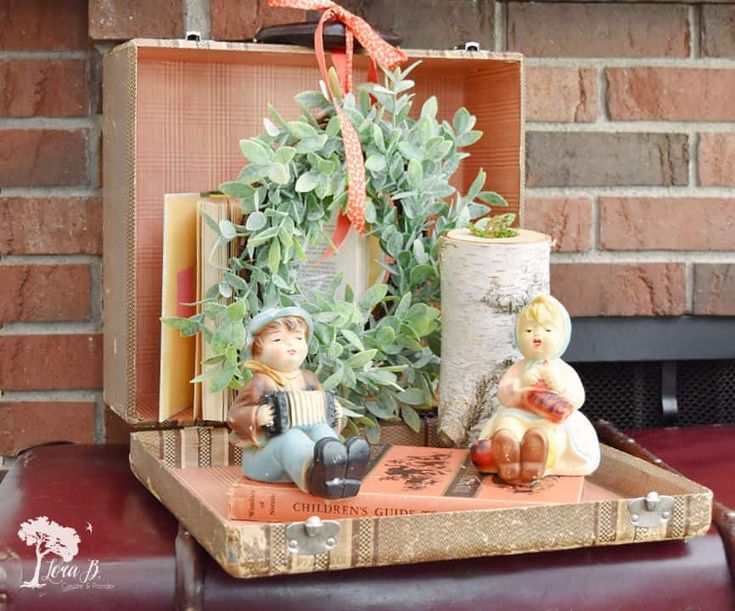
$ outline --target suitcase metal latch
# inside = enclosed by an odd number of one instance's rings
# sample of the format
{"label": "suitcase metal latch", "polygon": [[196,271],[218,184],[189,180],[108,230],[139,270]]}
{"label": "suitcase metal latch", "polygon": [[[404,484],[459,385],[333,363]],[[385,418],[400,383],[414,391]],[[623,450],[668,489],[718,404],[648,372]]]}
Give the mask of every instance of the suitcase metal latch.
{"label": "suitcase metal latch", "polygon": [[304,522],[291,523],[286,529],[287,550],[290,554],[313,555],[331,551],[336,544],[337,538],[340,531],[340,523],[333,521],[323,521],[317,516],[311,516]]}
{"label": "suitcase metal latch", "polygon": [[646,497],[637,498],[630,501],[628,505],[630,514],[630,520],[634,526],[645,528],[652,528],[664,525],[669,521],[673,513],[674,500],[672,496],[660,496],[657,492],[653,491],[647,494]]}

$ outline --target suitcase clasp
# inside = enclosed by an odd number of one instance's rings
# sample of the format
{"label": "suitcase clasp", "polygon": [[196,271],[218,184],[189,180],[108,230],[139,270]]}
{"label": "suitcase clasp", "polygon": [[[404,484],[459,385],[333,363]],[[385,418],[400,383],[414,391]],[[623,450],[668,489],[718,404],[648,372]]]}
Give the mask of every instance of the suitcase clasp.
{"label": "suitcase clasp", "polygon": [[335,521],[323,521],[317,516],[311,516],[304,522],[298,522],[290,524],[286,528],[287,551],[292,554],[313,555],[330,551],[336,545],[337,537],[340,531],[340,524]]}
{"label": "suitcase clasp", "polygon": [[660,495],[655,491],[651,491],[644,497],[637,498],[630,501],[628,505],[631,523],[635,526],[645,528],[652,528],[664,525],[670,520],[673,512],[674,501],[673,497]]}

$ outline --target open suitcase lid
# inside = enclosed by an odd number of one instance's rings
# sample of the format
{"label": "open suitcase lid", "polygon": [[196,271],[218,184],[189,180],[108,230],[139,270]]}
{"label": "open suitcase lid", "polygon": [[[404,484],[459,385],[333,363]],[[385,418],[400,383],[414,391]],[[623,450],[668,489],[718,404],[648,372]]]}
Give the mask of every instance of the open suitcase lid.
{"label": "open suitcase lid", "polygon": [[[158,426],[161,322],[161,273],[164,194],[215,190],[219,184],[238,175],[244,164],[238,140],[260,134],[268,103],[273,103],[286,118],[300,114],[294,94],[318,88],[319,72],[313,51],[303,47],[199,41],[138,39],[126,43],[108,52],[104,59],[104,294],[104,401],[132,426]],[[438,97],[440,118],[465,105],[477,118],[477,128],[492,136],[478,142],[455,176],[458,187],[467,188],[481,166],[486,170],[489,183],[510,202],[510,211],[522,215],[524,153],[521,54],[487,52],[406,50],[410,62],[422,60],[414,72],[417,109],[430,94]],[[365,80],[369,59],[355,55],[355,83]],[[184,411],[165,423],[169,426],[192,424],[192,412]]]}

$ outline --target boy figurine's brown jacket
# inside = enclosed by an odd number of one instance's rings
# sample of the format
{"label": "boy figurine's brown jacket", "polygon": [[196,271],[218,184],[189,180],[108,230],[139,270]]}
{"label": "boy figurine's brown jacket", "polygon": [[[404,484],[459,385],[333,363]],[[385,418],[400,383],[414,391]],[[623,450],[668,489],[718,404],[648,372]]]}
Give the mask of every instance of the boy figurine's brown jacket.
{"label": "boy figurine's brown jacket", "polygon": [[[227,423],[240,443],[252,446],[259,446],[264,443],[261,432],[257,423],[257,414],[264,395],[279,390],[284,390],[274,379],[263,373],[257,373],[246,384],[236,397],[228,413]],[[317,378],[311,371],[301,370],[305,386],[303,390],[319,390],[321,386]]]}

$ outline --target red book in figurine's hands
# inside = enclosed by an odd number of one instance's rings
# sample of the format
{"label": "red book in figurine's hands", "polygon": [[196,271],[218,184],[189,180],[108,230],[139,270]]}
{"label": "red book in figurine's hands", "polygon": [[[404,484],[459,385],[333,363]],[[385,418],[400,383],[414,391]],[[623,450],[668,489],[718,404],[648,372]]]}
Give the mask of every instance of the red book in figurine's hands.
{"label": "red book in figurine's hands", "polygon": [[561,395],[549,389],[543,381],[539,381],[534,385],[532,389],[525,391],[523,398],[523,408],[531,412],[557,423],[561,422],[574,412],[574,407],[570,401]]}

